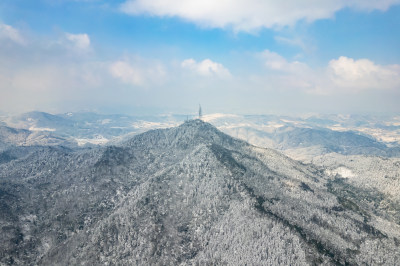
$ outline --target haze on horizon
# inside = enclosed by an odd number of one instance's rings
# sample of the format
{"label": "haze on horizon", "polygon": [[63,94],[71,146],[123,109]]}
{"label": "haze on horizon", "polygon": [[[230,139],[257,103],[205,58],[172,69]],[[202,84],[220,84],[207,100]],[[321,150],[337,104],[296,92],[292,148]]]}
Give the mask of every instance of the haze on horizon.
{"label": "haze on horizon", "polygon": [[330,0],[301,2],[296,1],[250,0],[213,1],[143,0],[106,1],[102,0],[49,0],[27,1],[2,0],[0,4],[0,112],[21,112],[37,110],[55,113],[84,110],[112,113],[124,113],[195,112],[200,102],[206,112],[243,113],[400,113],[400,0],[374,1],[351,0],[347,1]]}

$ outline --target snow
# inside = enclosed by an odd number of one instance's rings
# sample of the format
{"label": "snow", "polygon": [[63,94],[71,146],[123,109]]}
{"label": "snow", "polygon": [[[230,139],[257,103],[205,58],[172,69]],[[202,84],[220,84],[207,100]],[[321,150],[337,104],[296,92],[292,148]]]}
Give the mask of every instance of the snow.
{"label": "snow", "polygon": [[240,116],[232,114],[215,113],[213,114],[204,115],[202,118],[203,121],[208,122],[213,122],[211,121],[219,119],[224,118],[240,118]]}
{"label": "snow", "polygon": [[108,124],[113,120],[109,119],[103,119],[101,122],[102,125]]}
{"label": "snow", "polygon": [[346,167],[341,166],[333,170],[327,170],[327,174],[334,176],[334,175],[338,174],[345,178],[352,178],[357,177],[353,172],[352,170]]}
{"label": "snow", "polygon": [[35,127],[33,126],[28,129],[31,131],[48,131],[53,132],[57,130],[55,128],[39,127]]}
{"label": "snow", "polygon": [[78,144],[78,146],[83,146],[88,143],[91,144],[99,145],[103,145],[109,142],[109,139],[108,139],[101,135],[96,135],[95,138],[75,138],[75,139]]}
{"label": "snow", "polygon": [[326,127],[329,129],[336,131],[343,131],[341,132],[349,130],[348,128],[344,127],[339,124],[336,124],[330,127]]}
{"label": "snow", "polygon": [[152,129],[167,128],[176,126],[180,124],[180,123],[175,121],[165,122],[157,122],[145,121],[141,120],[132,124],[132,127],[136,129]]}
{"label": "snow", "polygon": [[[395,265],[400,256],[394,237],[399,235],[399,227],[392,222],[397,207],[389,200],[399,198],[399,159],[358,156],[328,155],[312,158],[319,166],[299,163],[274,150],[256,147],[226,136],[213,127],[198,120],[192,120],[177,128],[151,131],[131,138],[118,146],[98,147],[70,152],[66,149],[37,149],[22,160],[14,160],[0,164],[0,175],[4,183],[15,184],[8,190],[21,198],[18,206],[10,196],[5,199],[13,214],[18,215],[19,229],[29,241],[16,246],[12,235],[6,239],[14,255],[10,256],[17,264],[70,265],[82,264],[127,265],[267,265],[311,265],[316,264],[329,265],[334,262],[316,249],[316,243],[335,255],[343,264],[376,264]],[[81,135],[77,142],[81,145],[88,144],[107,143],[108,139],[101,134],[85,138]],[[170,125],[175,123],[164,119],[164,123],[139,121],[136,126],[147,128]],[[389,237],[381,238],[371,229],[376,229]],[[349,179],[336,179],[336,173]],[[25,249],[24,243],[31,245],[31,250]],[[322,169],[329,169],[330,178]],[[349,201],[338,201],[338,196]],[[373,203],[380,204],[377,210]]]}

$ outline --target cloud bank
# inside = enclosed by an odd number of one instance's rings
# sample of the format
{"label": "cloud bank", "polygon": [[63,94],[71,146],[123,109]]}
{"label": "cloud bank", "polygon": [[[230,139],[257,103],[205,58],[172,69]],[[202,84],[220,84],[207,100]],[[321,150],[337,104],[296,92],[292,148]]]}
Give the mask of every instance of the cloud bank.
{"label": "cloud bank", "polygon": [[355,93],[367,90],[374,90],[378,91],[387,90],[396,90],[400,89],[400,65],[380,65],[375,63],[368,59],[360,59],[356,60],[345,56],[330,60],[324,68],[314,69],[304,63],[297,61],[289,61],[277,53],[267,50],[257,55],[264,63],[267,70],[266,74],[270,78],[277,80],[276,82],[282,88],[299,88],[309,93],[316,94]]}
{"label": "cloud bank", "polygon": [[218,1],[212,0],[150,0],[129,0],[121,5],[121,10],[126,13],[134,15],[146,14],[147,15],[163,17],[178,17],[204,27],[219,28],[231,28],[236,31],[245,31],[249,32],[263,28],[278,28],[293,25],[301,20],[309,22],[321,19],[332,18],[336,12],[344,8],[351,8],[364,11],[379,10],[386,10],[393,5],[399,4],[400,0],[309,0],[305,1],[289,0],[285,1],[267,0],[222,0]]}
{"label": "cloud bank", "polygon": [[336,86],[347,89],[359,91],[366,89],[393,89],[400,88],[400,65],[379,65],[367,59],[362,59],[356,60],[341,55],[338,59],[330,60],[327,71],[330,78]]}

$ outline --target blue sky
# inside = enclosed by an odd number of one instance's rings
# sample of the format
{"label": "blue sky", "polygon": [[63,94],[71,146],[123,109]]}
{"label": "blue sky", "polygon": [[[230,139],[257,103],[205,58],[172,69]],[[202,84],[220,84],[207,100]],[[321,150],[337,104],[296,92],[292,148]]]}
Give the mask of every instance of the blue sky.
{"label": "blue sky", "polygon": [[317,0],[298,1],[248,0],[215,1],[143,0],[110,1],[94,0],[41,0],[33,1],[3,0],[0,4],[0,110],[6,112],[19,112],[41,110],[55,113],[84,110],[105,112],[146,113],[166,112],[183,113],[194,112],[200,102],[205,112],[245,113],[400,113],[400,85],[400,0],[371,1],[351,0],[347,1]]}

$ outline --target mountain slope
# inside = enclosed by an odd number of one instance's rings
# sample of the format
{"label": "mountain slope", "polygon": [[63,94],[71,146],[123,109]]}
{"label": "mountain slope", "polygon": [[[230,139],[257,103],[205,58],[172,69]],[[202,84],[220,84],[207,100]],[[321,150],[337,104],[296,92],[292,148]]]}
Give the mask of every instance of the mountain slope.
{"label": "mountain slope", "polygon": [[274,141],[279,144],[279,149],[301,148],[302,147],[321,146],[328,152],[335,152],[347,155],[354,154],[364,154],[382,156],[398,156],[400,153],[399,149],[387,147],[384,143],[376,141],[370,137],[364,136],[358,133],[350,131],[342,132],[319,128],[284,128],[277,131],[273,137]]}
{"label": "mountain slope", "polygon": [[357,132],[349,131],[335,131],[330,129],[317,127],[310,128],[287,126],[283,126],[279,128],[271,130],[268,132],[248,126],[244,127],[227,127],[221,129],[226,133],[246,140],[253,144],[262,147],[271,147],[279,150],[289,155],[293,151],[303,155],[315,150],[317,155],[333,152],[346,155],[366,155],[392,157],[399,157],[400,153],[400,147],[397,145],[390,147],[385,144],[374,139],[371,136],[363,135]]}
{"label": "mountain slope", "polygon": [[338,193],[333,179],[323,175],[322,169],[296,162],[273,150],[261,149],[225,135],[209,124],[193,119],[176,128],[150,131],[134,137],[119,146],[75,151],[58,148],[46,148],[0,165],[2,212],[8,214],[1,218],[2,234],[0,253],[4,264],[24,264],[28,261],[44,265],[95,264],[149,264],[153,265],[202,264],[288,264],[299,265],[320,263],[331,264],[393,264],[400,260],[399,245],[400,234],[399,225],[377,216],[367,206],[361,205],[352,198]]}
{"label": "mountain slope", "polygon": [[59,136],[57,136],[49,132],[41,131],[32,131],[24,129],[19,129],[8,127],[9,126],[0,125],[0,151],[5,150],[10,147],[15,146],[33,146],[37,145],[48,146],[54,146],[61,145],[70,146],[74,146],[75,144],[68,140]]}

